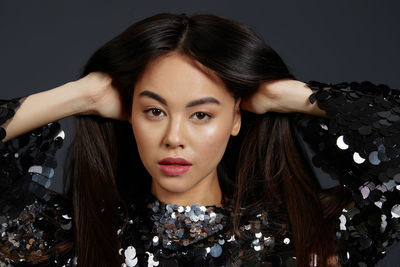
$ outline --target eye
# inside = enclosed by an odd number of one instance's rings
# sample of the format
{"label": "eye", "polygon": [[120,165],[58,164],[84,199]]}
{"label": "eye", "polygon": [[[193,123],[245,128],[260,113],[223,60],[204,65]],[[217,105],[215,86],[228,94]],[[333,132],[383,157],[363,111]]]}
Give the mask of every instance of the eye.
{"label": "eye", "polygon": [[198,120],[203,121],[207,121],[213,117],[211,115],[204,112],[195,112],[193,116],[197,117]]}
{"label": "eye", "polygon": [[155,108],[152,108],[145,110],[145,113],[149,115],[151,117],[160,117],[160,116],[163,112],[162,110]]}

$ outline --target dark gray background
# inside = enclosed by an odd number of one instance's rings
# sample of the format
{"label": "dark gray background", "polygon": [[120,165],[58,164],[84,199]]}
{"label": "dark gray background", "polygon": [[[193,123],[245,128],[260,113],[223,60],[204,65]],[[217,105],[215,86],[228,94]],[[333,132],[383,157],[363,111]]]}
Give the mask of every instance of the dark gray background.
{"label": "dark gray background", "polygon": [[[235,20],[245,24],[262,36],[267,43],[279,53],[297,78],[304,81],[317,80],[326,82],[359,81],[368,80],[375,83],[384,83],[394,88],[400,88],[399,68],[400,56],[399,48],[400,44],[400,1],[347,1],[280,1],[161,1],[112,1],[108,0],[82,1],[28,0],[24,1],[0,1],[0,48],[1,58],[0,65],[1,85],[0,98],[9,98],[31,94],[50,89],[72,80],[78,79],[83,65],[91,54],[104,43],[138,20],[162,12],[180,13],[185,12],[189,15],[201,12],[208,12]],[[58,156],[61,162],[72,135],[72,117],[60,120],[66,134],[65,144]],[[393,252],[387,259],[387,266],[396,266]],[[62,173],[60,166],[56,171],[58,181]],[[59,189],[56,183],[54,189]]]}

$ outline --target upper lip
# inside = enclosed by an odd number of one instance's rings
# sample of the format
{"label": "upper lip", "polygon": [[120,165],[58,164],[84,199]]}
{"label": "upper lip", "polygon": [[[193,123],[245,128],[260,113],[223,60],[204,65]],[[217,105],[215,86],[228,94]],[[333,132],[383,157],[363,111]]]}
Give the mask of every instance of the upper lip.
{"label": "upper lip", "polygon": [[164,164],[162,165],[171,164],[188,165],[192,165],[191,163],[187,161],[183,158],[177,158],[167,157],[169,158],[165,158],[160,161],[159,160],[159,164]]}

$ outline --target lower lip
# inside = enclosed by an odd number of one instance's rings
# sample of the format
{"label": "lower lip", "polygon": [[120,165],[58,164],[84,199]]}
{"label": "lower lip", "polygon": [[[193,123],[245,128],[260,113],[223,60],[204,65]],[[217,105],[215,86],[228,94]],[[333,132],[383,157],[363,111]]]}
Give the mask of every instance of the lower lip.
{"label": "lower lip", "polygon": [[185,173],[190,169],[191,165],[167,165],[159,164],[159,165],[161,169],[164,173],[164,174],[169,175],[180,175]]}

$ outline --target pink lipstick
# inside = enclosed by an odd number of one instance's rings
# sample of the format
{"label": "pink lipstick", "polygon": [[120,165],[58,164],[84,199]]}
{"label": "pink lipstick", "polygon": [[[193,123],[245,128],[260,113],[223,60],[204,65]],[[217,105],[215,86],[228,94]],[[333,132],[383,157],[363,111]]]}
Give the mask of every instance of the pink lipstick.
{"label": "pink lipstick", "polygon": [[171,176],[175,176],[180,175],[185,173],[189,170],[192,165],[191,163],[182,158],[173,158],[169,157],[167,158],[162,159],[164,160],[159,161],[159,165],[164,174]]}

